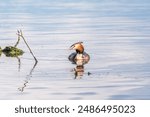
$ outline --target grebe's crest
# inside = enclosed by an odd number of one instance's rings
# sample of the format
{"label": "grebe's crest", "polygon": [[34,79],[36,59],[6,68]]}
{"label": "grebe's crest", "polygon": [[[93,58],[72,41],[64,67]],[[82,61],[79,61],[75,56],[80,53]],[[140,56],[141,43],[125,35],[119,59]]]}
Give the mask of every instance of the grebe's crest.
{"label": "grebe's crest", "polygon": [[83,43],[84,42],[76,42],[78,43],[74,43],[74,44],[70,46],[70,49],[73,49],[79,45]]}

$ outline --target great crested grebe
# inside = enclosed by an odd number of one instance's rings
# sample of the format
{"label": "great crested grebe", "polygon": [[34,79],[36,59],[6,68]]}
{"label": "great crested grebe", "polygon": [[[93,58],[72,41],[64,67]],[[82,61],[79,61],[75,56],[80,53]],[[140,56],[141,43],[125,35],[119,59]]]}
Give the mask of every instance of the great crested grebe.
{"label": "great crested grebe", "polygon": [[83,42],[78,42],[76,43],[75,43],[72,45],[70,47],[71,50],[76,50],[76,52],[75,52],[70,55],[69,55],[68,59],[72,62],[78,64],[78,63],[82,62],[82,64],[84,64],[88,63],[89,59],[90,61],[90,57],[85,51],[84,53],[84,48],[83,44],[82,46]]}

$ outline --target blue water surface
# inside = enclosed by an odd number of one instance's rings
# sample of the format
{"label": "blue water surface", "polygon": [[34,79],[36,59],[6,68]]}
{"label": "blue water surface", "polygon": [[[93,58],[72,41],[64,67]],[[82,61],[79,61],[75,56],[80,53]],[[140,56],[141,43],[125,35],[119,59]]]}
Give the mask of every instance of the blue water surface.
{"label": "blue water surface", "polygon": [[[3,54],[0,55],[0,99],[77,99],[81,100],[88,99],[92,100],[94,99],[98,100],[105,99],[150,99],[150,54],[149,55],[150,47],[150,0],[71,0],[0,0],[0,47],[4,48],[5,46],[14,45],[17,40],[17,30],[22,30],[25,38],[38,60],[37,65],[22,39],[19,44],[18,47],[25,51],[24,55],[17,58],[15,57],[7,57]],[[75,74],[76,65],[71,63],[68,59],[69,54],[73,52],[69,50],[70,45],[79,41],[83,41],[85,47],[85,51],[89,54],[91,58],[88,64],[84,64],[84,71],[79,75]]]}

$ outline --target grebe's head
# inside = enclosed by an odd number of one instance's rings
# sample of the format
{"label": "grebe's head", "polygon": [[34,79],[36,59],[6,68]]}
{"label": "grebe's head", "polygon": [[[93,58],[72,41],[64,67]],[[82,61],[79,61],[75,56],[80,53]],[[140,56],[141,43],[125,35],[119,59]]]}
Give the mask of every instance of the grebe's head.
{"label": "grebe's head", "polygon": [[81,54],[82,53],[84,52],[84,46],[81,44],[84,42],[76,42],[78,43],[74,43],[74,44],[70,46],[71,51],[72,49],[75,50],[76,50],[76,52]]}

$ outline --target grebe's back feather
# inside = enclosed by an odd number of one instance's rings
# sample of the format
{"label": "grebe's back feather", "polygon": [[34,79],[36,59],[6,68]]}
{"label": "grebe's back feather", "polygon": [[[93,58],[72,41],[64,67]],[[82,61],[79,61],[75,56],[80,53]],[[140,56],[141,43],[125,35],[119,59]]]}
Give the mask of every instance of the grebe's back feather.
{"label": "grebe's back feather", "polygon": [[74,53],[70,54],[68,58],[70,61],[74,61],[75,58],[77,54],[75,51]]}

